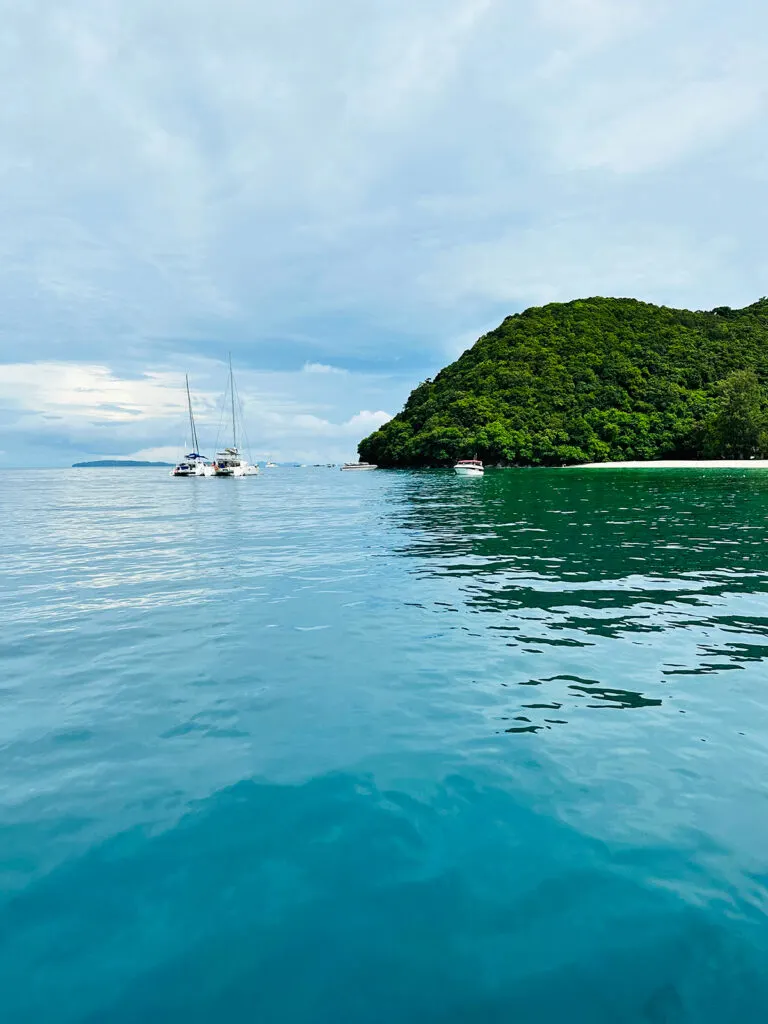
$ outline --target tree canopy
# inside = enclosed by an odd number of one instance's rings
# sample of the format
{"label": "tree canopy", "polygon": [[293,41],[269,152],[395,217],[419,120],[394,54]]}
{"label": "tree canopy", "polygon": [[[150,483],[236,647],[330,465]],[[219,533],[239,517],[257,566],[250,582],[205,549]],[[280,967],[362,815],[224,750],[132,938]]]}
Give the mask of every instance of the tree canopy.
{"label": "tree canopy", "polygon": [[398,415],[359,444],[360,458],[385,466],[443,466],[475,455],[490,463],[509,465],[557,465],[581,462],[768,455],[768,298],[738,311],[723,306],[708,312],[671,309],[634,300],[598,297],[532,308],[509,317],[435,377],[417,386]]}

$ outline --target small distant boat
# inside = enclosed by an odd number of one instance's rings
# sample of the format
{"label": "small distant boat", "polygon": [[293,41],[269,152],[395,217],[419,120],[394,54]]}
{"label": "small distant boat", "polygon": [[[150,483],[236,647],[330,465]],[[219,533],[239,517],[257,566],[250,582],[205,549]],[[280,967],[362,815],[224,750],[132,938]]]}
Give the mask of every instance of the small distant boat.
{"label": "small distant boat", "polygon": [[268,459],[265,465],[266,470],[267,469],[271,469],[278,468],[278,464],[274,462],[269,458]]}
{"label": "small distant boat", "polygon": [[484,472],[483,462],[475,458],[468,460],[459,460],[453,467],[456,475],[468,477],[482,476]]}
{"label": "small distant boat", "polygon": [[358,462],[356,463],[346,463],[341,467],[341,471],[365,471],[374,470],[378,468],[376,465],[365,462]]}
{"label": "small distant boat", "polygon": [[174,477],[209,477],[214,475],[214,468],[210,461],[198,451],[199,445],[194,418],[188,379],[188,375],[185,374],[185,380],[188,403],[188,411],[193,451],[185,456],[180,462],[175,465],[170,475]]}
{"label": "small distant boat", "polygon": [[233,445],[217,453],[213,464],[214,476],[219,477],[241,477],[258,475],[259,469],[257,465],[249,463],[245,457],[241,454],[237,444],[237,422],[235,402],[235,387],[230,354],[229,365],[229,388],[231,403]]}

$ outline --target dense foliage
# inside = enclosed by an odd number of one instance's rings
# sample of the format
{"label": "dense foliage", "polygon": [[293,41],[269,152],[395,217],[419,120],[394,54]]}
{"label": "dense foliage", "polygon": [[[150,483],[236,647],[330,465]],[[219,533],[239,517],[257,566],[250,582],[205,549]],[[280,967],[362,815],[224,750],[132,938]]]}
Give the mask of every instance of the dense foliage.
{"label": "dense foliage", "polygon": [[385,466],[442,466],[475,454],[490,464],[547,465],[599,461],[768,456],[768,298],[738,311],[723,306],[707,313],[678,310],[629,299],[594,298],[534,308],[510,317],[432,379],[414,389],[401,413],[359,444],[360,458]]}

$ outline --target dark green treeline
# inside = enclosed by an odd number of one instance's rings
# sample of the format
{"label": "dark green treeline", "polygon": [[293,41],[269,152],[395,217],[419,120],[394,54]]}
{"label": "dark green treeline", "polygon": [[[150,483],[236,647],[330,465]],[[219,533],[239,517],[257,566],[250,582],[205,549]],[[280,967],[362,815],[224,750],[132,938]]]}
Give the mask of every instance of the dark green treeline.
{"label": "dark green treeline", "polygon": [[768,453],[768,298],[738,311],[724,306],[705,313],[673,309],[632,300],[600,297],[534,308],[510,317],[432,379],[413,390],[402,412],[359,444],[360,458],[386,466],[441,466],[476,454],[486,462],[513,465],[556,465],[594,461],[647,460],[666,458],[747,458]]}

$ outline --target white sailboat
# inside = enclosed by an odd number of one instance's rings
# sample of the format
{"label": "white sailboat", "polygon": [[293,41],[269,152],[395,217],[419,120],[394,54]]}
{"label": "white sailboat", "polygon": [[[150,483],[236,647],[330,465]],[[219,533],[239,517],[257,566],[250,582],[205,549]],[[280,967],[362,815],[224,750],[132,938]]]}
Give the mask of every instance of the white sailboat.
{"label": "white sailboat", "polygon": [[204,456],[199,453],[199,445],[194,418],[188,379],[189,375],[185,374],[185,381],[188,404],[188,411],[192,446],[193,450],[182,459],[173,469],[170,475],[176,477],[208,477],[214,475],[214,468],[210,461]]}
{"label": "white sailboat", "polygon": [[229,362],[229,389],[231,404],[232,432],[233,443],[216,454],[213,465],[214,475],[218,477],[241,477],[258,475],[259,469],[257,465],[249,463],[239,450],[237,440],[237,425],[234,380],[230,353]]}

